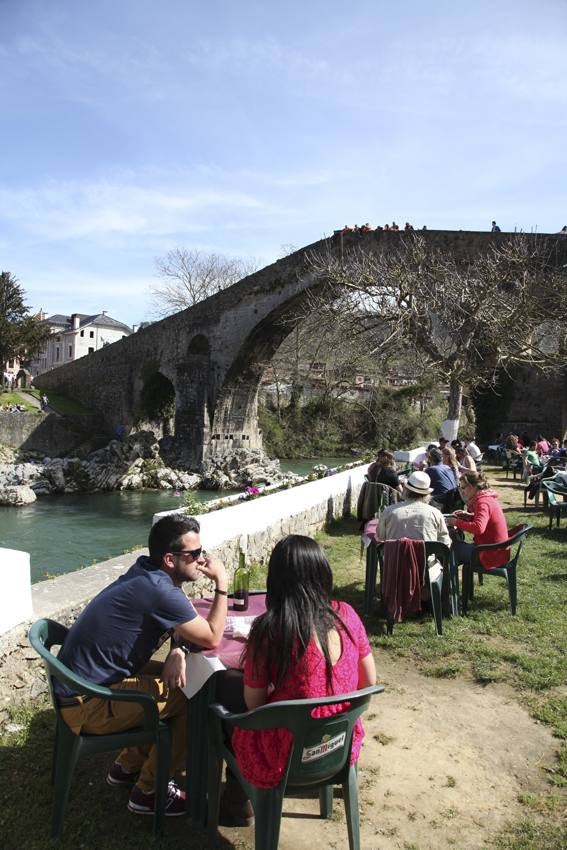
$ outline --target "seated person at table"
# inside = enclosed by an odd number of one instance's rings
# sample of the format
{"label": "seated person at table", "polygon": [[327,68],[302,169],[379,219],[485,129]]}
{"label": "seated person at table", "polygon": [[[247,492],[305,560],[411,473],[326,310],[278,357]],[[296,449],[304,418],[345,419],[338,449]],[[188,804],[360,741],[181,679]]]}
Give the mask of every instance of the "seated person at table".
{"label": "seated person at table", "polygon": [[422,470],[428,463],[428,454],[431,449],[437,448],[437,445],[434,443],[430,443],[427,447],[426,451],[422,452],[416,456],[413,462],[413,468],[417,470]]}
{"label": "seated person at table", "polygon": [[394,455],[390,452],[383,449],[377,453],[377,460],[368,467],[367,477],[370,482],[385,484],[401,492],[398,476],[395,467]]}
{"label": "seated person at table", "polygon": [[425,472],[413,472],[404,486],[404,500],[398,503],[385,508],[379,519],[377,532],[380,540],[396,540],[405,537],[430,541],[439,541],[451,547],[451,541],[443,515],[438,509],[428,504],[432,491],[429,477]]}
{"label": "seated person at table", "polygon": [[[484,474],[468,472],[462,475],[460,481],[461,491],[468,510],[456,510],[454,518],[447,518],[447,525],[473,534],[473,544],[457,540],[452,544],[456,563],[470,563],[475,545],[500,543],[508,539],[508,530],[505,518],[496,493],[489,486]],[[502,549],[480,552],[480,563],[484,571],[505,565],[509,561],[510,551],[508,547]]]}
{"label": "seated person at table", "polygon": [[550,445],[546,438],[542,435],[540,433],[537,437],[537,451],[539,455],[547,455],[550,450]]}
{"label": "seated person at table", "polygon": [[[267,611],[254,621],[245,652],[244,675],[244,699],[249,710],[268,703],[290,699],[310,698],[351,692],[376,683],[376,672],[373,656],[363,624],[350,604],[332,599],[333,578],[330,566],[318,544],[310,538],[300,535],[290,535],[277,543],[270,557],[267,580]],[[278,786],[286,769],[291,743],[291,733],[286,728],[258,730],[234,729],[232,743],[241,771],[245,778],[254,785],[266,788]],[[363,735],[362,723],[358,720],[354,732],[351,763],[358,761]],[[316,709],[315,716],[328,716],[341,710],[336,706]]]}
{"label": "seated person at table", "polygon": [[467,450],[472,459],[476,462],[482,456],[482,452],[476,443],[474,437],[470,435],[466,435],[464,439],[464,446]]}
{"label": "seated person at table", "polygon": [[[213,649],[222,639],[227,609],[227,576],[223,564],[202,552],[199,523],[193,518],[178,514],[164,517],[153,526],[149,535],[149,556],[140,556],[129,570],[97,595],[87,606],[71,628],[59,653],[59,659],[72,670],[91,682],[118,690],[135,690],[151,694],[158,705],[160,718],[170,720],[171,748],[171,775],[182,766],[185,758],[186,698],[180,689],[185,683],[185,653],[182,648],[184,640]],[[96,735],[122,731],[141,725],[144,709],[138,704],[90,698],[85,701],[59,683],[56,688],[63,719],[73,731]],[[154,814],[155,747],[124,749],[108,772],[107,783],[116,786],[133,786],[127,808],[135,814]],[[207,619],[200,616],[182,590],[183,582],[196,580],[203,575],[215,582],[215,599]],[[171,781],[168,790],[165,815],[183,815],[186,795]],[[163,664],[150,660],[164,634],[170,632],[173,646]]]}
{"label": "seated person at table", "polygon": [[449,466],[443,462],[442,453],[440,449],[436,448],[432,448],[428,453],[429,464],[425,470],[431,481],[432,492],[432,496],[435,506],[442,508],[448,493],[457,488],[458,482],[454,470]]}
{"label": "seated person at table", "polygon": [[455,449],[456,458],[459,465],[459,471],[461,472],[470,471],[477,472],[476,464],[465,446],[462,446]]}

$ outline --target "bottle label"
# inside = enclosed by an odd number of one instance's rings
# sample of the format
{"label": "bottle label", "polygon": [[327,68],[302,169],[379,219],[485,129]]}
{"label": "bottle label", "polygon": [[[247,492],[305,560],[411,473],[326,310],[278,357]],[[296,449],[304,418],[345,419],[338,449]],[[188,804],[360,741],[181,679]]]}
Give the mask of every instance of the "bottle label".
{"label": "bottle label", "polygon": [[246,600],[243,598],[239,598],[235,596],[233,598],[233,608],[236,609],[244,609],[245,607]]}

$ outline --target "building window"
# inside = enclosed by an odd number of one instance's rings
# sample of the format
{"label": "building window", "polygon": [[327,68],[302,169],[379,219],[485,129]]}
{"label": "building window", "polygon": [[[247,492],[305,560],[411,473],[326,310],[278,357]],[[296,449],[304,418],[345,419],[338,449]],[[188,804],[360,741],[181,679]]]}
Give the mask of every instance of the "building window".
{"label": "building window", "polygon": [[88,349],[88,353],[90,354],[94,352],[94,347],[89,347]]}
{"label": "building window", "polygon": [[72,358],[73,354],[73,350],[72,345],[69,345],[68,350],[68,354],[69,358]]}
{"label": "building window", "polygon": [[89,336],[92,340],[94,337],[94,331],[91,330],[89,333]]}
{"label": "building window", "polygon": [[80,333],[80,337],[84,337],[84,330],[81,330]]}
{"label": "building window", "polygon": [[60,348],[57,346],[55,350],[55,357],[56,361],[59,361],[60,357]]}
{"label": "building window", "polygon": [[8,361],[8,368],[13,369],[14,367],[14,361],[13,359]]}
{"label": "building window", "polygon": [[60,341],[60,336],[57,336],[56,338],[56,342],[60,342],[61,340]]}

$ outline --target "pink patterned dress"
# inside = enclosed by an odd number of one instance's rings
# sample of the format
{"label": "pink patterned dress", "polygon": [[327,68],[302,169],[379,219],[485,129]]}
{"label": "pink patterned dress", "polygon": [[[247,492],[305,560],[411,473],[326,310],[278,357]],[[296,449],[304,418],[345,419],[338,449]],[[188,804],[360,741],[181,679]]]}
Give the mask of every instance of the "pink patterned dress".
{"label": "pink patterned dress", "polygon": [[[268,703],[292,699],[310,698],[351,692],[357,690],[359,661],[371,653],[371,648],[362,622],[351,606],[343,602],[334,601],[333,606],[349,630],[352,640],[345,631],[339,628],[342,645],[342,654],[333,667],[332,689],[327,688],[324,656],[314,640],[310,642],[301,660],[290,664],[284,680],[268,697]],[[233,748],[240,768],[245,778],[255,786],[267,788],[278,785],[286,768],[292,740],[291,731],[282,728],[257,731],[234,729],[232,737]],[[263,688],[269,686],[271,679],[267,670],[254,669],[250,655],[244,666],[244,684],[253,688]],[[360,718],[354,729],[351,764],[358,760],[364,732]],[[315,710],[314,716],[329,716],[341,711],[342,705],[323,706]]]}

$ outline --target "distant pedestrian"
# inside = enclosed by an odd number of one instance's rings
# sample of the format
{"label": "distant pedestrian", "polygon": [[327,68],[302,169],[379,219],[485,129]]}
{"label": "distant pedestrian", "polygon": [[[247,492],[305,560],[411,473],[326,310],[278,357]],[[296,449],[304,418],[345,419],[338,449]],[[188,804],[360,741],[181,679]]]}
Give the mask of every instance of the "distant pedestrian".
{"label": "distant pedestrian", "polygon": [[44,392],[40,397],[40,406],[41,410],[45,410],[48,406],[48,398],[47,396]]}
{"label": "distant pedestrian", "polygon": [[491,226],[491,232],[501,232],[501,228],[497,225],[496,221],[492,221]]}

